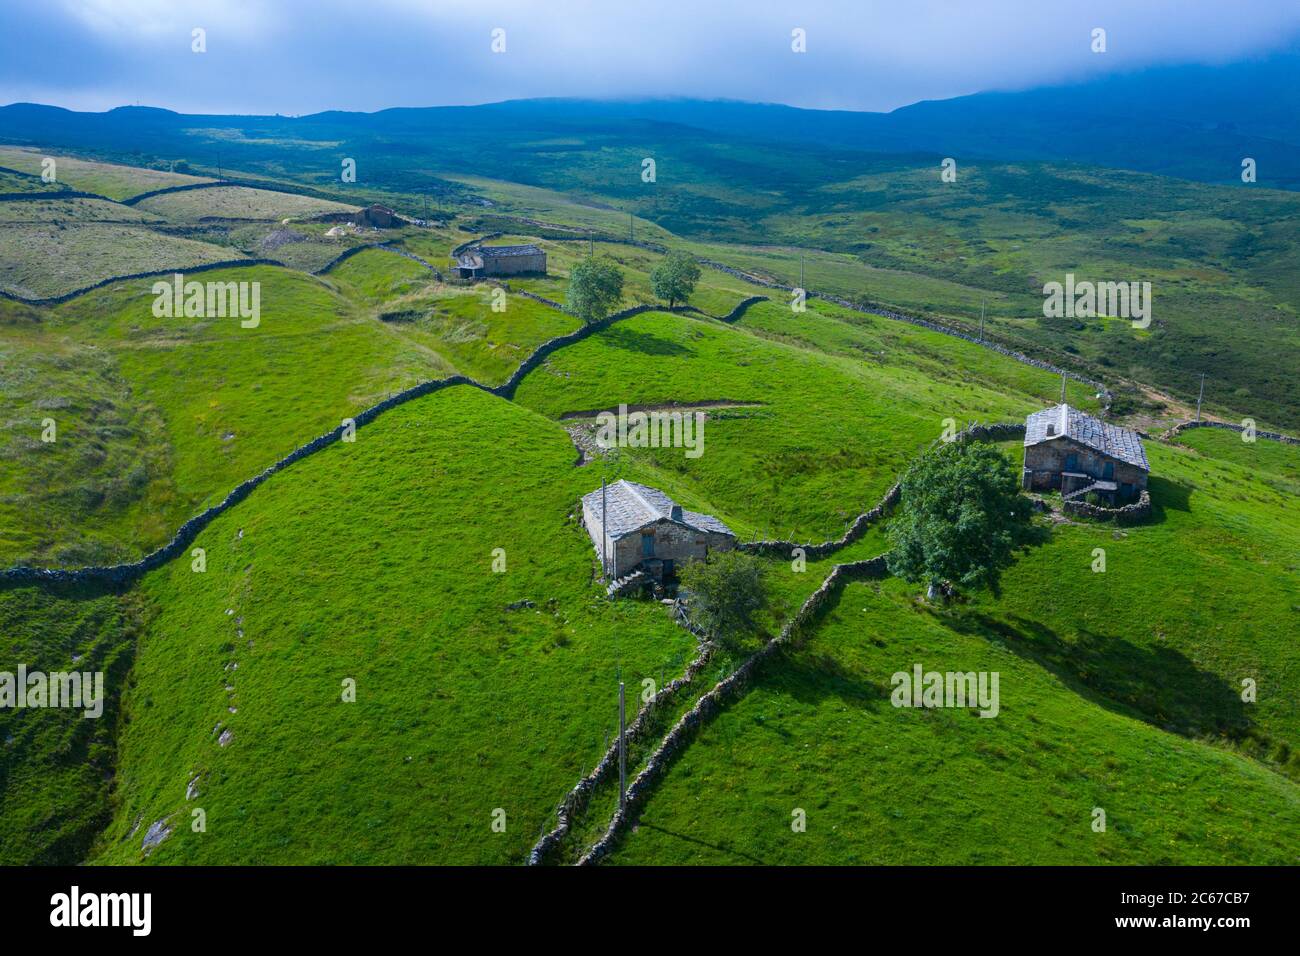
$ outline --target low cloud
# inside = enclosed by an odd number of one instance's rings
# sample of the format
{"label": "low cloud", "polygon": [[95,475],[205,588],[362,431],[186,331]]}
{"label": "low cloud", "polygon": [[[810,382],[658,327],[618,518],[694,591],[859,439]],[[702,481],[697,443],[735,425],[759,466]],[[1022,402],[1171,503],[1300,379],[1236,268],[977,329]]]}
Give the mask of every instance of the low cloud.
{"label": "low cloud", "polygon": [[[138,102],[190,112],[298,114],[323,110],[478,103],[537,96],[730,98],[814,107],[883,110],[920,100],[994,89],[1014,89],[1174,62],[1222,62],[1283,47],[1300,32],[1300,5],[1284,0],[1227,5],[1209,0],[1095,0],[1084,5],[1017,0],[832,3],[755,1],[723,11],[694,0],[667,0],[635,6],[585,0],[540,4],[530,0],[499,0],[488,6],[409,0],[292,0],[274,5],[203,0],[71,0],[40,5],[7,5],[0,14],[7,55],[0,62],[0,101],[40,101],[87,110]],[[1091,53],[1090,34],[1098,26],[1108,31],[1105,55]],[[206,30],[207,53],[191,53],[191,29]],[[806,30],[807,53],[791,53],[791,30]],[[491,31],[505,29],[506,53],[491,52]]]}

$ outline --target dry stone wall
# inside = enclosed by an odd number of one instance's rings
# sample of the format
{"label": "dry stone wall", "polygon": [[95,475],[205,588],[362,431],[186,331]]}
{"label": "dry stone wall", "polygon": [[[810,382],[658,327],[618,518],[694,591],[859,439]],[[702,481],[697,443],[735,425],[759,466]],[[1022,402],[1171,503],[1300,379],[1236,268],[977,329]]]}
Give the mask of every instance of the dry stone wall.
{"label": "dry stone wall", "polygon": [[[1178,424],[1166,432],[1161,437],[1167,440],[1175,438],[1184,431],[1199,428],[1214,428],[1233,431],[1240,433],[1246,431],[1242,425],[1213,421],[1187,421]],[[1285,434],[1257,429],[1255,433],[1256,437],[1293,445],[1300,444],[1300,439]]]}
{"label": "dry stone wall", "polygon": [[580,866],[596,864],[611,851],[625,829],[635,819],[653,787],[672,761],[690,741],[701,726],[718,713],[725,704],[745,688],[762,665],[794,642],[804,627],[816,620],[850,581],[884,578],[888,573],[884,555],[863,561],[837,565],[782,629],[781,633],[705,694],[670,730],[629,786],[624,806],[616,811],[605,833],[579,861]]}
{"label": "dry stone wall", "polygon": [[[557,825],[536,843],[530,852],[527,863],[533,865],[543,864],[568,835],[574,817],[585,809],[595,788],[618,769],[618,742],[616,738],[591,773],[581,779],[566,796],[557,809]],[[627,740],[640,739],[656,708],[666,705],[677,692],[691,683],[711,659],[715,649],[711,644],[701,643],[698,655],[688,666],[683,675],[660,688],[652,698],[643,705],[626,731]]]}
{"label": "dry stone wall", "polygon": [[[138,561],[109,566],[94,566],[75,569],[51,569],[19,566],[0,571],[0,585],[18,586],[61,583],[92,582],[121,586],[181,555],[212,520],[241,501],[267,478],[291,464],[340,440],[345,428],[341,425],[296,449],[255,476],[238,485],[221,502],[186,521],[168,543]],[[524,361],[506,383],[491,387],[461,375],[419,383],[357,414],[353,420],[360,429],[386,411],[411,400],[457,385],[469,385],[510,401],[524,376],[557,350],[586,338],[626,318],[657,309],[652,306],[635,306],[543,343]]]}
{"label": "dry stone wall", "polygon": [[[807,559],[821,559],[861,539],[868,529],[891,512],[901,498],[901,478],[886,493],[879,503],[870,510],[859,515],[840,538],[820,543],[800,543],[782,540],[765,540],[737,544],[739,550],[766,556],[772,555],[790,558],[796,549],[801,549]],[[1001,423],[985,424],[975,423],[957,434],[955,441],[981,440],[986,441],[999,441],[1024,436],[1026,426],[1022,423]],[[937,439],[927,448],[927,453],[942,443]]]}
{"label": "dry stone wall", "polygon": [[1064,512],[1079,516],[1115,521],[1120,524],[1132,524],[1146,520],[1151,515],[1151,499],[1148,491],[1143,489],[1137,501],[1117,508],[1095,505],[1080,499],[1063,500],[1062,507]]}
{"label": "dry stone wall", "polygon": [[0,298],[32,305],[54,305],[63,303],[84,294],[115,283],[138,279],[170,276],[179,272],[186,275],[227,268],[265,265],[285,267],[284,263],[277,260],[265,258],[247,258],[227,260],[204,264],[108,277],[93,284],[62,295],[47,298],[31,299],[0,290]]}

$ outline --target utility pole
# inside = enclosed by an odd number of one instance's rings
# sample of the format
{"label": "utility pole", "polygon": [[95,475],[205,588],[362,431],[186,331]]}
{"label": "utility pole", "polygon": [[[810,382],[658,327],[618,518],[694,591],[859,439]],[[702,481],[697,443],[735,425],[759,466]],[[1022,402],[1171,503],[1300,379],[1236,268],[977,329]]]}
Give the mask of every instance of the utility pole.
{"label": "utility pole", "polygon": [[1205,373],[1201,373],[1200,390],[1198,396],[1196,418],[1197,423],[1201,420],[1201,408],[1204,390],[1205,377]]}
{"label": "utility pole", "polygon": [[634,242],[634,216],[632,212],[629,212],[629,240]]}
{"label": "utility pole", "polygon": [[801,250],[800,271],[800,281],[799,288],[806,293],[805,278],[805,272],[804,255]]}
{"label": "utility pole", "polygon": [[1066,404],[1066,386],[1067,380],[1066,373],[1062,372],[1061,399],[1061,404]]}
{"label": "utility pole", "polygon": [[591,229],[589,229],[589,258],[594,258],[594,235]]}
{"label": "utility pole", "polygon": [[983,340],[983,332],[985,316],[985,304],[986,300],[982,297],[981,304],[981,310],[979,334],[979,343],[982,344]]}
{"label": "utility pole", "polygon": [[626,734],[625,711],[625,684],[620,680],[619,687],[619,770],[620,783],[619,802],[620,811],[624,809],[625,805],[627,785],[626,780]]}

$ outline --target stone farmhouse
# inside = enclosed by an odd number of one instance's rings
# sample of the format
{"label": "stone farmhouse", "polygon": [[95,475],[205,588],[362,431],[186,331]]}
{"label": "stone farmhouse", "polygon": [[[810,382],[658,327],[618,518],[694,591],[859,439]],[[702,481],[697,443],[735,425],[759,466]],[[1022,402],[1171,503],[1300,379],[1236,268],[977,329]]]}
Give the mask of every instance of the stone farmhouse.
{"label": "stone farmhouse", "polygon": [[502,275],[547,274],[546,253],[534,244],[509,246],[472,246],[455,257],[454,271],[458,277],[468,279]]}
{"label": "stone farmhouse", "polygon": [[[620,480],[584,495],[582,500],[583,520],[609,580],[616,580],[638,569],[659,580],[672,577],[678,564],[706,557],[713,550],[730,550],[736,544],[736,537],[725,524],[713,516],[687,511],[661,491],[641,484]],[[602,495],[606,507],[602,510]]]}
{"label": "stone farmhouse", "polygon": [[1029,414],[1026,423],[1022,484],[1025,489],[1057,489],[1067,498],[1093,493],[1113,504],[1134,499],[1147,487],[1149,465],[1140,437],[1131,430],[1104,422],[1066,404]]}

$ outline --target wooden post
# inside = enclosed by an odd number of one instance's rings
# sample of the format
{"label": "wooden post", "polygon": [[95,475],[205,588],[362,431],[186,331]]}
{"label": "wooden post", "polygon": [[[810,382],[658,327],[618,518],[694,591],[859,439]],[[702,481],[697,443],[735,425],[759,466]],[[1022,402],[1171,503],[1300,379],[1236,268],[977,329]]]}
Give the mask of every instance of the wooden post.
{"label": "wooden post", "polygon": [[620,680],[619,687],[619,771],[620,783],[619,804],[620,810],[624,809],[625,805],[627,787],[626,782],[626,745],[625,736],[626,732],[625,713],[625,684]]}
{"label": "wooden post", "polygon": [[981,304],[981,311],[979,333],[979,341],[981,345],[983,341],[983,332],[985,316],[985,299],[982,297]]}
{"label": "wooden post", "polygon": [[1066,392],[1067,376],[1063,371],[1062,375],[1061,398],[1061,404],[1066,404]]}
{"label": "wooden post", "polygon": [[1205,373],[1202,373],[1201,377],[1200,388],[1197,405],[1196,420],[1198,423],[1201,419],[1201,408],[1204,390],[1205,377]]}

